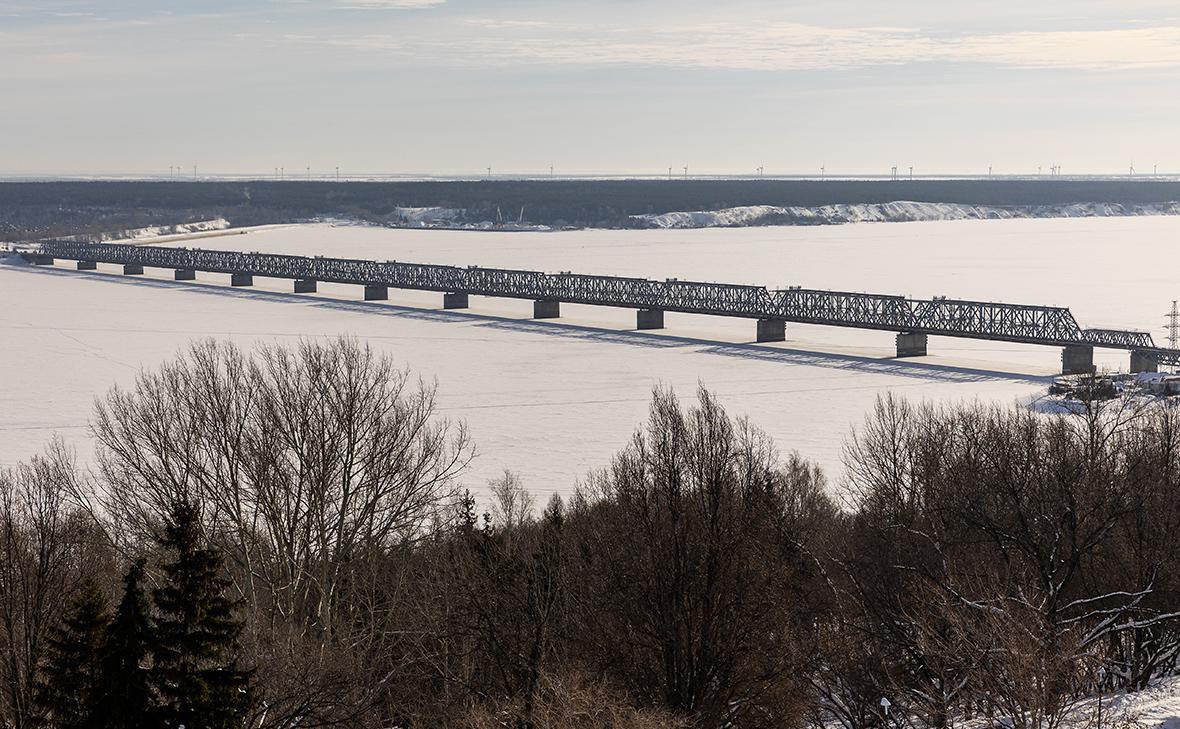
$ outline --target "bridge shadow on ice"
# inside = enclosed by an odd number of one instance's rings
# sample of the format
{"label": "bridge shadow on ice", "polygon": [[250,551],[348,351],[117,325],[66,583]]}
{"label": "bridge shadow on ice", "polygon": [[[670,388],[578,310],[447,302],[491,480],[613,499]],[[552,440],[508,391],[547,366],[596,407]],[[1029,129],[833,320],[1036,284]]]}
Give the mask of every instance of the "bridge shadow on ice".
{"label": "bridge shadow on ice", "polygon": [[297,303],[307,306],[370,315],[436,322],[463,323],[486,328],[645,348],[664,349],[690,348],[706,354],[777,363],[837,369],[863,373],[956,383],[975,383],[991,381],[1022,381],[1042,385],[1053,377],[907,360],[815,351],[780,345],[733,343],[648,331],[610,329],[561,321],[506,317],[463,310],[426,309],[380,301],[370,302],[328,298],[322,296],[230,287],[208,282],[180,282],[149,278],[130,277],[106,272],[80,272],[57,268],[16,265],[17,270],[41,275],[75,277],[83,276],[113,284],[189,291],[205,295],[277,302]]}

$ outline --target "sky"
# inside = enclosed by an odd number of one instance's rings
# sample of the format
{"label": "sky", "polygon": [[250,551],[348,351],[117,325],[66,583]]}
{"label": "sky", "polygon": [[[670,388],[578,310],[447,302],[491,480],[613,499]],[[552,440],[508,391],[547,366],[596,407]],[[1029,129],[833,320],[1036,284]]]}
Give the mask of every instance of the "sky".
{"label": "sky", "polygon": [[169,175],[173,166],[200,173],[297,174],[371,173],[460,175],[548,173],[551,164],[557,174],[652,174],[688,166],[691,174],[811,174],[884,174],[894,165],[929,174],[1029,174],[1059,164],[1065,174],[1144,172],[1180,172],[1180,6],[1173,0],[962,0],[824,0],[816,2],[735,0],[0,0],[0,175],[115,174]]}

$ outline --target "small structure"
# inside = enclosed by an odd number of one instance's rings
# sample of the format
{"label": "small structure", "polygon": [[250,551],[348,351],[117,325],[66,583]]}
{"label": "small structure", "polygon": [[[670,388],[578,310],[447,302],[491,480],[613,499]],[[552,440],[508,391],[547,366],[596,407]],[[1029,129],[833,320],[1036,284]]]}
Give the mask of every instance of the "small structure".
{"label": "small structure", "polygon": [[636,328],[639,330],[651,330],[664,328],[664,311],[659,309],[638,309],[636,316]]}
{"label": "small structure", "polygon": [[560,318],[560,302],[555,300],[535,300],[533,318],[537,319]]}
{"label": "small structure", "polygon": [[756,342],[760,343],[785,341],[785,320],[779,319],[759,319],[757,323],[756,338]]}

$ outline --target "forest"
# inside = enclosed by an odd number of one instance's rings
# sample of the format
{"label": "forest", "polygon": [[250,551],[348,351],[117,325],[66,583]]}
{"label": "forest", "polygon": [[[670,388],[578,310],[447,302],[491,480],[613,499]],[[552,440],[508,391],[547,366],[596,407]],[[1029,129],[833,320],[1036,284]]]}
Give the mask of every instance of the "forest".
{"label": "forest", "polygon": [[292,181],[70,181],[0,182],[0,240],[21,241],[223,218],[236,227],[334,217],[377,223],[392,221],[397,207],[440,207],[462,210],[467,222],[494,221],[502,217],[537,225],[620,228],[637,225],[628,216],[682,211],[711,210],[750,205],[815,206],[845,203],[884,203],[898,200],[1007,207],[1097,202],[1129,206],[1180,201],[1180,182],[1168,180],[1008,179],[962,180],[792,180],[770,179],[606,180],[586,179],[362,182]]}
{"label": "forest", "polygon": [[832,479],[702,389],[692,394],[654,389],[647,421],[620,435],[618,455],[561,495],[539,504],[528,485],[511,471],[485,488],[463,482],[475,446],[462,424],[439,415],[434,386],[358,341],[345,338],[249,348],[214,340],[196,341],[173,360],[97,397],[90,420],[95,455],[82,463],[63,440],[0,474],[0,728],[183,727],[188,729],[329,727],[584,728],[944,728],[967,724],[1027,729],[1093,726],[1088,695],[1138,691],[1180,670],[1180,413],[1168,406],[1135,407],[1115,401],[1063,416],[979,403],[936,407],[884,395],[845,440],[845,473]]}

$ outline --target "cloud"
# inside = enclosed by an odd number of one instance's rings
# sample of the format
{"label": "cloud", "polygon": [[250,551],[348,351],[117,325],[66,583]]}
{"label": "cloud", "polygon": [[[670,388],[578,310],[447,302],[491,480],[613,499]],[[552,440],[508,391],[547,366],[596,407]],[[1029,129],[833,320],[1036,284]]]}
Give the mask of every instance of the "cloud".
{"label": "cloud", "polygon": [[[917,63],[972,63],[1006,67],[1123,70],[1180,66],[1180,26],[1139,27],[1084,31],[1056,31],[942,35],[905,27],[866,27],[840,28],[790,23],[698,23],[645,28],[476,18],[463,20],[458,33],[417,41],[380,42],[380,36],[338,37],[327,40],[327,44],[373,51],[395,44],[399,52],[411,51],[422,62],[467,66],[546,64],[593,67],[618,66],[775,71],[834,70]],[[348,0],[381,3],[389,0]]]}
{"label": "cloud", "polygon": [[444,4],[447,0],[336,0],[335,7],[345,9],[368,10],[413,9],[436,7]]}
{"label": "cloud", "polygon": [[1087,31],[1022,32],[969,38],[959,42],[950,55],[965,60],[975,60],[1013,66],[1109,70],[1170,67],[1180,65],[1180,26]]}
{"label": "cloud", "polygon": [[488,34],[473,42],[483,56],[505,62],[520,60],[583,65],[641,65],[698,69],[706,68],[773,71],[843,69],[922,62],[958,62],[1020,67],[1110,70],[1180,66],[1180,26],[1086,31],[1047,31],[941,37],[914,29],[885,27],[831,28],[794,24],[751,25],[711,24],[680,26],[635,31],[627,29],[571,35],[535,34]]}

